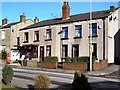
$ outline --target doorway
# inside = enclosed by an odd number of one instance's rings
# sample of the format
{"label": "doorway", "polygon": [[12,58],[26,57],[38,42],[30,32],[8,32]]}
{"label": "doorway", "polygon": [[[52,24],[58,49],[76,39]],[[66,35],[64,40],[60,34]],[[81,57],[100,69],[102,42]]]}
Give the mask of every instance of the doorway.
{"label": "doorway", "polygon": [[97,43],[92,43],[93,47],[93,51],[92,56],[95,56],[97,59]]}
{"label": "doorway", "polygon": [[119,30],[114,37],[114,63],[118,65],[120,65],[120,28]]}
{"label": "doorway", "polygon": [[40,61],[44,61],[44,46],[40,46]]}

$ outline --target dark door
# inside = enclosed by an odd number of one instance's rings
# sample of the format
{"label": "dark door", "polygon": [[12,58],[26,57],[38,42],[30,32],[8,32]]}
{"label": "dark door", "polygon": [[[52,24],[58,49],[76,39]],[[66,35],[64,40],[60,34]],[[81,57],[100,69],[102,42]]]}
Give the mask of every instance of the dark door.
{"label": "dark door", "polygon": [[40,46],[40,61],[44,61],[44,46]]}
{"label": "dark door", "polygon": [[114,38],[114,62],[115,64],[119,64],[120,66],[120,29],[116,34]]}
{"label": "dark door", "polygon": [[97,44],[95,43],[91,44],[93,45],[93,51],[92,56],[95,56],[97,59]]}

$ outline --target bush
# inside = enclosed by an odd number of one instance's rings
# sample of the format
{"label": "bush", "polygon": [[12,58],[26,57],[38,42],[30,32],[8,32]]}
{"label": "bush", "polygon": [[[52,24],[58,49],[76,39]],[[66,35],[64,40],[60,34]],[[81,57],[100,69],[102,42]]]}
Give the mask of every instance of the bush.
{"label": "bush", "polygon": [[[90,60],[90,57],[86,56],[82,56],[84,57],[77,57],[71,58],[72,62],[76,62],[80,63],[87,62],[87,64]],[[95,58],[97,57],[93,56],[93,62],[97,59]]]}
{"label": "bush", "polygon": [[2,50],[1,53],[1,58],[2,60],[6,60],[6,56],[7,54],[6,50]]}
{"label": "bush", "polygon": [[44,90],[42,89],[48,90],[51,84],[51,81],[49,77],[45,75],[38,74],[35,78],[35,84],[34,88],[37,90]]}
{"label": "bush", "polygon": [[80,73],[76,72],[74,74],[74,79],[72,85],[72,90],[91,90],[91,87],[89,83],[88,82],[87,77],[86,79],[85,75],[81,74],[80,76]]}
{"label": "bush", "polygon": [[53,57],[49,56],[45,57],[44,56],[44,61],[47,62],[58,62],[58,57],[54,56]]}
{"label": "bush", "polygon": [[71,58],[69,57],[65,57],[65,62],[71,62]]}
{"label": "bush", "polygon": [[6,66],[2,69],[2,73],[3,81],[6,85],[11,83],[11,81],[13,78],[13,70],[11,66],[7,65],[4,65]]}

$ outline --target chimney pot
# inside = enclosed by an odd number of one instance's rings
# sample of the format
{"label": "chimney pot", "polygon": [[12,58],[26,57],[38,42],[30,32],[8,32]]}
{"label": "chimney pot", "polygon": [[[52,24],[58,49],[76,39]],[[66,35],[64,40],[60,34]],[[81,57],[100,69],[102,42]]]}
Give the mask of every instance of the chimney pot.
{"label": "chimney pot", "polygon": [[40,20],[36,17],[35,16],[34,23],[38,23],[39,21]]}
{"label": "chimney pot", "polygon": [[24,12],[23,15],[20,15],[20,22],[25,22],[26,19],[25,18]]}
{"label": "chimney pot", "polygon": [[2,25],[3,25],[7,24],[7,20],[8,22],[7,18],[3,18],[5,19],[2,19]]}
{"label": "chimney pot", "polygon": [[110,6],[110,12],[114,12],[116,10],[114,6]]}
{"label": "chimney pot", "polygon": [[70,9],[69,5],[67,1],[64,1],[64,3],[62,7],[62,19],[66,19],[69,18],[70,14]]}

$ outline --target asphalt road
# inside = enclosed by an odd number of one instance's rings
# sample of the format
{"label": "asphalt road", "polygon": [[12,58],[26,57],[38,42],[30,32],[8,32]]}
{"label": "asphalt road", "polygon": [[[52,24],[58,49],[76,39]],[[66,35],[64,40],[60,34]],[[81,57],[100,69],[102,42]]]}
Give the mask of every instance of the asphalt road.
{"label": "asphalt road", "polygon": [[[14,72],[14,77],[12,81],[12,84],[19,87],[28,88],[29,90],[33,90],[31,89],[34,88],[34,79],[36,74],[39,73],[48,75],[52,81],[52,84],[50,88],[63,88],[69,90],[70,90],[72,81],[73,81],[74,75],[72,74],[64,73],[56,72],[48,71],[32,70],[21,69],[13,68]],[[120,90],[120,81],[118,79],[114,79],[101,77],[97,77],[87,76],[88,78],[88,80],[91,85],[93,89],[94,90]],[[2,70],[2,68],[0,65],[0,69]],[[3,77],[1,76],[0,76],[1,79]],[[1,71],[0,74],[2,74]]]}

